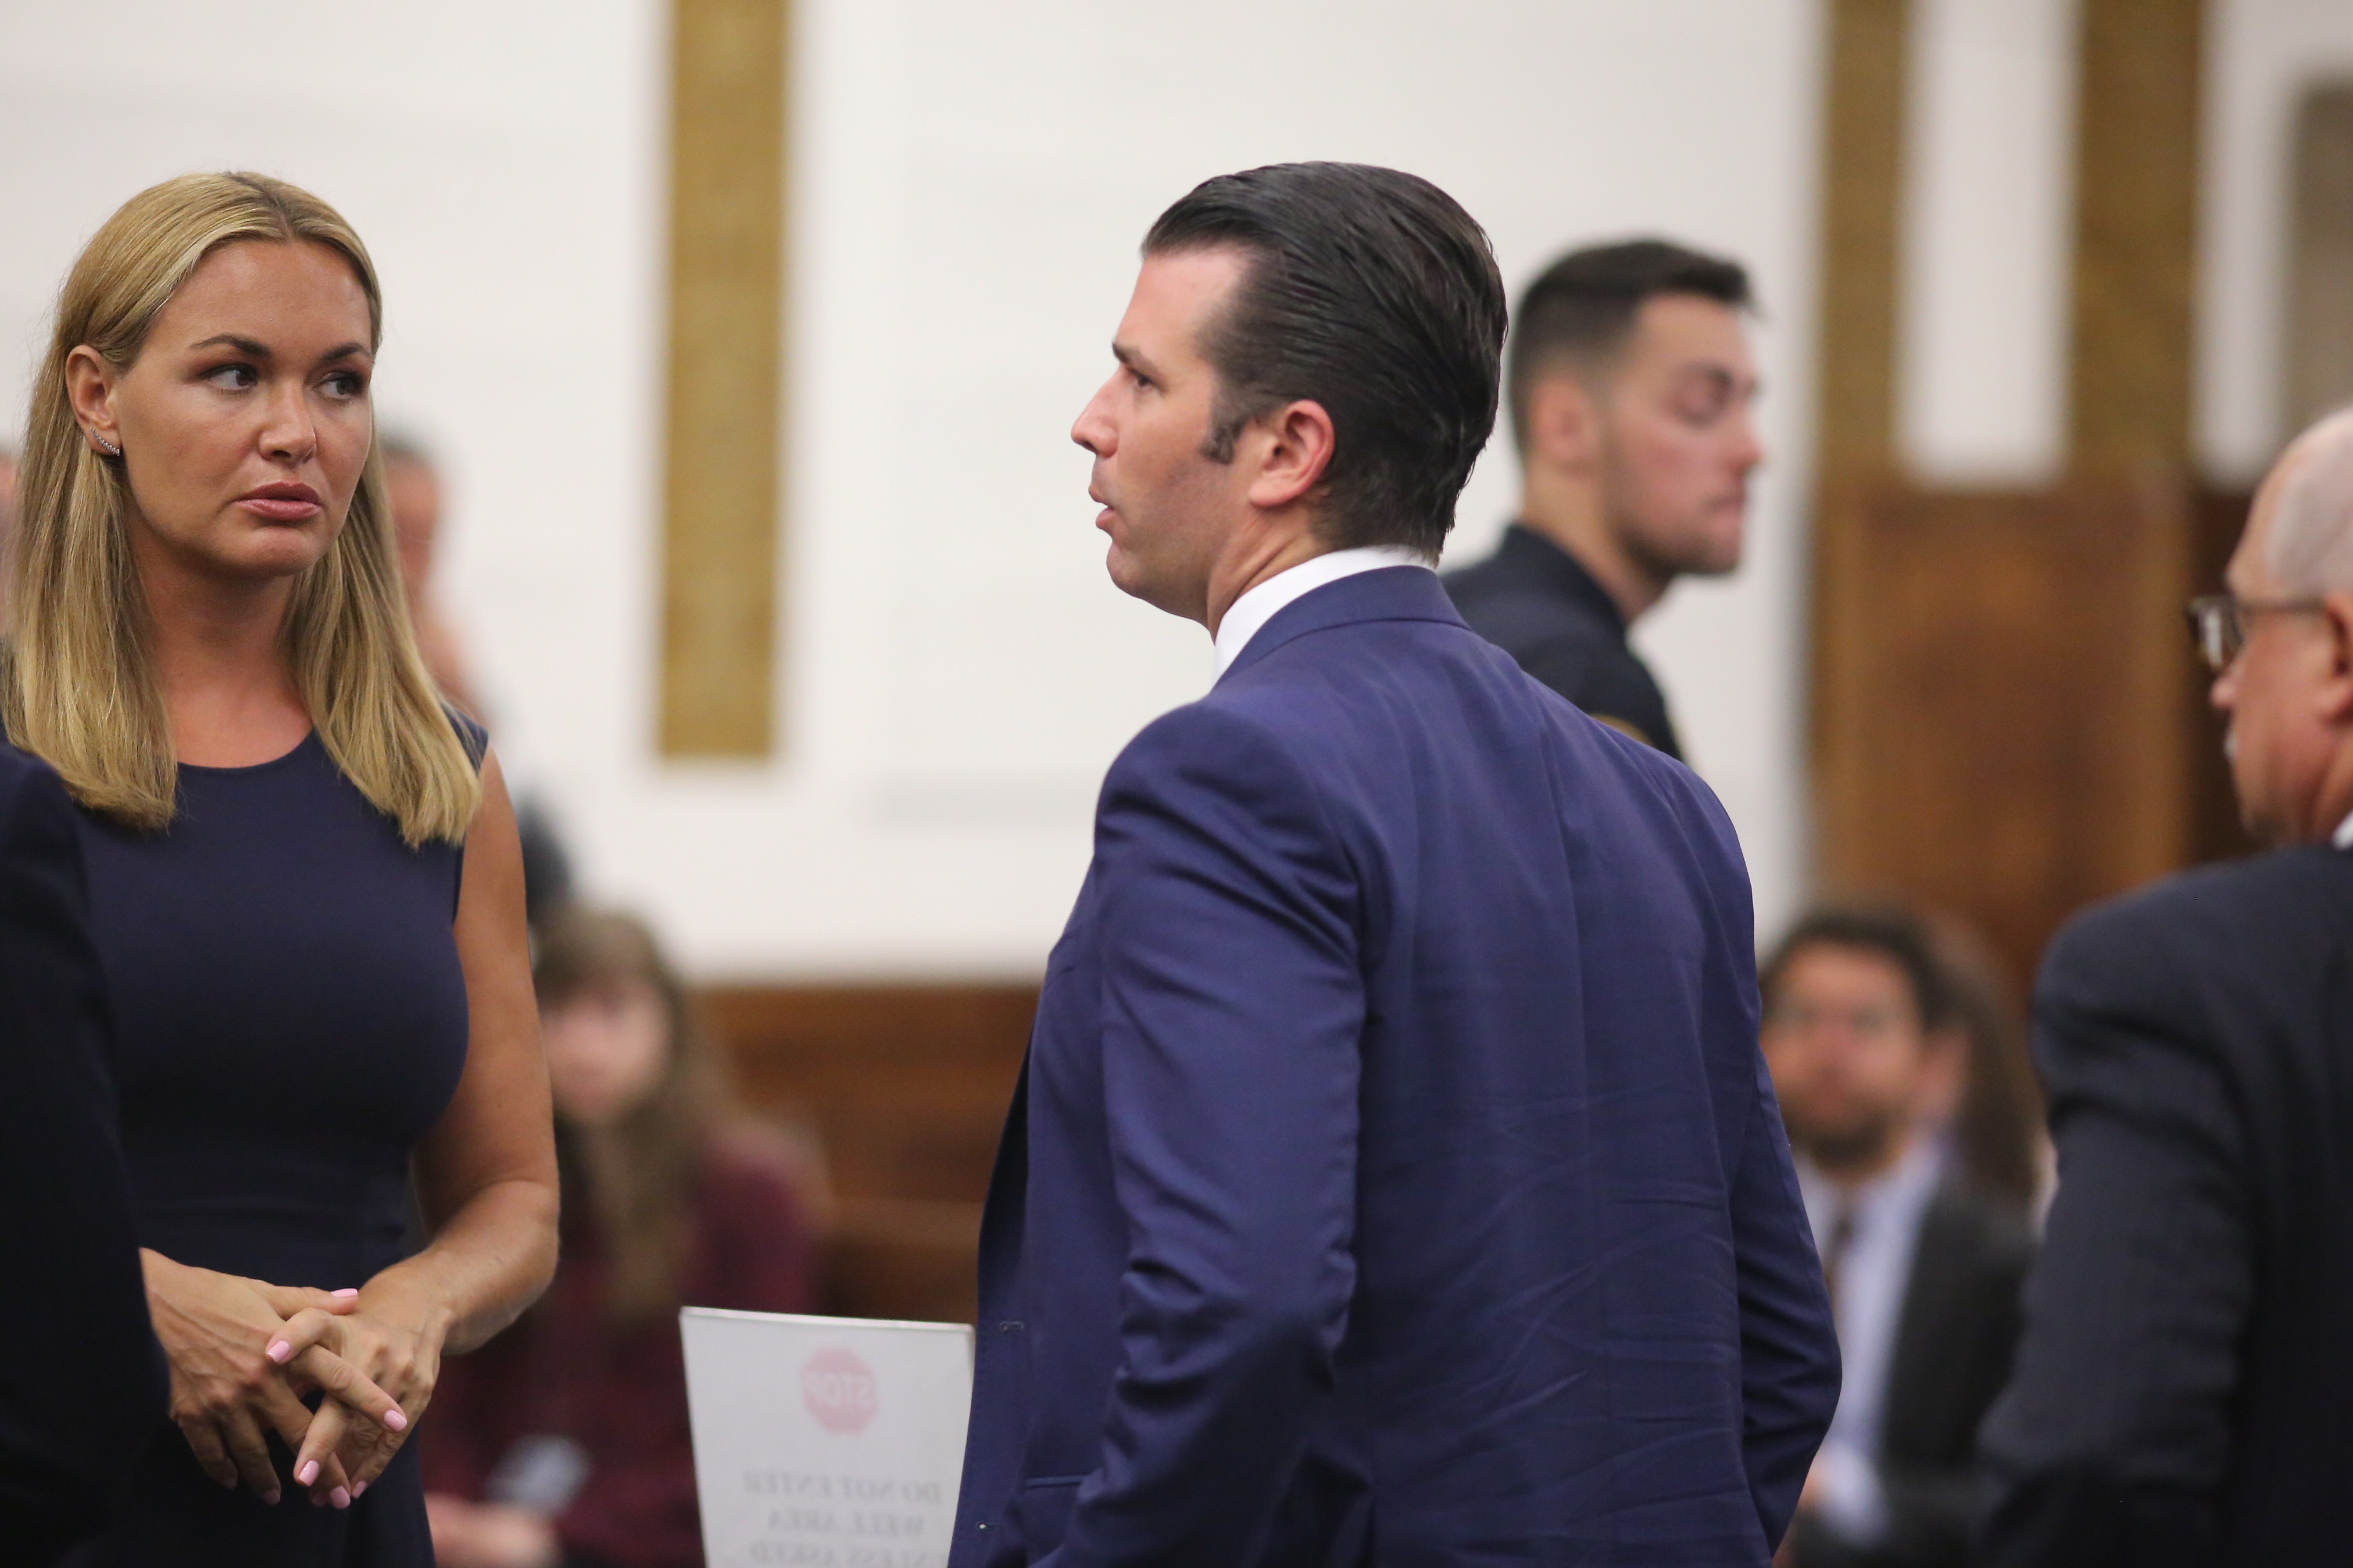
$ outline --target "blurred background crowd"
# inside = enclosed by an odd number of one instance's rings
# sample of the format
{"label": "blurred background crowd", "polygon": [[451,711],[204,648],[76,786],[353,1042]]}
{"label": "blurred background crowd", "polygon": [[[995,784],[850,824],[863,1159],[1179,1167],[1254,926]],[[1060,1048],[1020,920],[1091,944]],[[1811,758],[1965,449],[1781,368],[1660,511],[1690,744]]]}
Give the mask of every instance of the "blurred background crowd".
{"label": "blurred background crowd", "polygon": [[979,1204],[1045,956],[1085,866],[1094,781],[1135,728],[1207,685],[1208,647],[1104,582],[1079,455],[1065,446],[1151,214],[1208,174],[1304,156],[1391,163],[1433,178],[1487,225],[1517,298],[1509,416],[1472,481],[1445,565],[1465,616],[1581,707],[1692,763],[1734,816],[1755,882],[1765,1047],[1836,1305],[1848,1381],[1788,1555],[1802,1564],[1965,1563],[1980,1423],[2009,1378],[2055,1163],[2029,1041],[2031,984],[2048,939],[2079,908],[2193,864],[2248,853],[2180,604],[2213,587],[2281,442],[2353,393],[2353,10],[2329,0],[1504,0],[1451,5],[957,5],[924,0],[627,0],[373,10],[26,0],[0,13],[7,225],[0,226],[0,410],[14,429],[57,281],[91,229],[130,193],[186,168],[258,168],[318,191],[368,238],[386,281],[380,425],[411,612],[442,689],[489,725],[516,786],[565,1189],[563,1272],[516,1328],[450,1368],[421,1444],[443,1563],[668,1568],[699,1562],[677,1305],[968,1318]]}

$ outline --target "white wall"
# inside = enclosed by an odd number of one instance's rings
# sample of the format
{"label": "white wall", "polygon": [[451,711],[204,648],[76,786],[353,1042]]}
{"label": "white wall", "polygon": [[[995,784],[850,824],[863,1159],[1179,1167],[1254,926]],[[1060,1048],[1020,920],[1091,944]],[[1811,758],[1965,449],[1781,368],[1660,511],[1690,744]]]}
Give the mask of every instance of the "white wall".
{"label": "white wall", "polygon": [[[1152,715],[1205,689],[1207,639],[1110,589],[1067,423],[1101,376],[1143,228],[1199,177],[1255,163],[1318,156],[1394,163],[1438,180],[1487,224],[1514,285],[1570,243],[1655,228],[1740,256],[1757,275],[1770,447],[1747,567],[1728,582],[1683,585],[1642,632],[1702,767],[1741,826],[1768,929],[1801,891],[1801,457],[1809,446],[1818,16],[1814,0],[1485,0],[1484,4],[1092,0],[798,0],[784,756],[768,767],[666,766],[651,752],[662,44],[655,0],[344,7],[277,0],[14,0],[0,16],[0,350],[30,362],[48,295],[83,237],[132,190],[179,169],[248,165],[298,179],[343,206],[378,253],[389,294],[382,410],[439,447],[454,489],[448,594],[501,709],[502,744],[558,809],[596,891],[647,908],[704,974],[1028,974],[1040,963],[1084,867],[1093,785],[1118,746]],[[1516,482],[1500,446],[1465,498],[1461,551],[1483,550],[1510,510]]]}

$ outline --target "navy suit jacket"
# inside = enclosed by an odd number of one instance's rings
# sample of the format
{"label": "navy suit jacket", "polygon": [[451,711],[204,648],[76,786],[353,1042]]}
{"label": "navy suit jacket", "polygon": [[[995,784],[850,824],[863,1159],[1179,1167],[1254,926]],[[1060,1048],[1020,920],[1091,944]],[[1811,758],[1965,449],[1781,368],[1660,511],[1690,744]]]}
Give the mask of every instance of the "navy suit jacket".
{"label": "navy suit jacket", "polygon": [[111,1037],[99,961],[90,941],[82,862],[72,809],[62,785],[47,766],[0,743],[0,1568],[47,1563],[106,1522],[112,1500],[164,1410],[167,1375],[151,1331],[108,1058]]}
{"label": "navy suit jacket", "polygon": [[978,1361],[953,1567],[1424,1563],[1766,1564],[1835,1405],[1838,1362],[1827,1300],[1757,1043],[1749,891],[1732,827],[1708,791],[1683,767],[1585,717],[1467,629],[1431,573],[1392,567],[1318,587],[1271,618],[1208,697],[1149,725],[1106,777],[1091,871],[1050,965],[983,1226]]}

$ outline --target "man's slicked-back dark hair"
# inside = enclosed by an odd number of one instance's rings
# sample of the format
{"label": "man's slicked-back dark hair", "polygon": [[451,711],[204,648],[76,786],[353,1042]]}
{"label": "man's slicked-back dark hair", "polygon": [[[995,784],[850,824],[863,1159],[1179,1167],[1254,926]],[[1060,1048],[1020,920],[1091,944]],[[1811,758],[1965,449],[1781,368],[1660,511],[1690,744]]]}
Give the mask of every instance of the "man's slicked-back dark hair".
{"label": "man's slicked-back dark hair", "polygon": [[1754,301],[1746,271],[1739,263],[1656,238],[1642,238],[1581,248],[1556,260],[1522,294],[1510,353],[1511,407],[1515,441],[1525,449],[1529,396],[1535,383],[1568,364],[1582,369],[1605,363],[1622,346],[1643,303],[1661,295],[1685,294],[1712,300],[1737,310],[1750,308]]}
{"label": "man's slicked-back dark hair", "polygon": [[1494,426],[1508,303],[1486,234],[1456,202],[1427,180],[1385,168],[1330,162],[1269,166],[1206,181],[1167,209],[1153,226],[1142,247],[1146,256],[1233,246],[1250,258],[1245,274],[1200,346],[1219,381],[1208,455],[1229,461],[1242,426],[1293,400],[1318,402],[1333,419],[1335,447],[1324,479],[1319,533],[1334,548],[1397,543],[1435,555],[1452,523],[1457,498]]}

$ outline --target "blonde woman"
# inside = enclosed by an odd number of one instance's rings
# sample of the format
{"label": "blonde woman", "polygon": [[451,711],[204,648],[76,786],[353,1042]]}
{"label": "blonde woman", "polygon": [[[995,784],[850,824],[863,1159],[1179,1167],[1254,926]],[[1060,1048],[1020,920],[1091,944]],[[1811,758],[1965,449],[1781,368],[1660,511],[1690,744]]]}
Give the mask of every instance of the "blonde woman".
{"label": "blonde woman", "polygon": [[[69,274],[31,404],[0,715],[13,742],[53,764],[78,803],[95,932],[118,1031],[118,1084],[152,1314],[171,1367],[173,1424],[139,1455],[121,1520],[76,1563],[430,1565],[430,1543],[408,1435],[429,1399],[441,1356],[492,1335],[542,1290],[554,1267],[556,1189],[546,1079],[536,1040],[515,829],[496,761],[439,703],[406,629],[368,394],[382,323],[376,275],[358,237],[318,198],[272,179],[185,175],[134,196],[92,238]],[[430,1239],[411,1256],[403,1240],[412,1167]]]}

